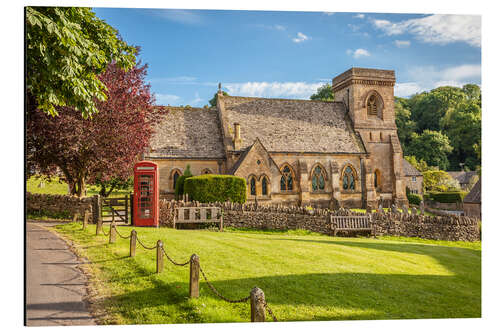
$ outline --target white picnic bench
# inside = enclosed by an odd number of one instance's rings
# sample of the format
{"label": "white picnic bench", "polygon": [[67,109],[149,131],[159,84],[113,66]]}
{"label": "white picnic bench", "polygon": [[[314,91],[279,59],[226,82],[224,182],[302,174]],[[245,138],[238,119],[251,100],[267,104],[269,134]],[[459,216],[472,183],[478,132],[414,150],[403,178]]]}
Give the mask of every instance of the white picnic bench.
{"label": "white picnic bench", "polygon": [[223,231],[223,218],[220,207],[179,207],[175,209],[173,221],[173,228],[175,229],[177,224],[189,223],[193,224],[194,223],[219,223],[219,231]]}

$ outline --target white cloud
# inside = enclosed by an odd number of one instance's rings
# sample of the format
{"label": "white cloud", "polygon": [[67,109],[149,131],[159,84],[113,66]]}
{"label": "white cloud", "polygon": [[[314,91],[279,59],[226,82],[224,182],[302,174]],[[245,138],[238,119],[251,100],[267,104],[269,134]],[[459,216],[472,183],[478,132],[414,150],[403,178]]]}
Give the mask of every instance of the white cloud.
{"label": "white cloud", "polygon": [[304,34],[300,32],[298,32],[296,38],[292,38],[292,41],[296,43],[300,43],[305,41],[311,39],[311,37],[309,37]]}
{"label": "white cloud", "polygon": [[187,104],[191,106],[199,106],[200,102],[204,101],[202,100],[204,99],[201,99],[198,92],[196,92],[195,95],[194,99],[188,102]]}
{"label": "white cloud", "polygon": [[158,105],[170,105],[177,104],[181,101],[181,97],[175,95],[167,94],[163,94],[155,93],[156,103]]}
{"label": "white cloud", "polygon": [[358,25],[350,24],[346,25],[354,32],[358,31],[361,27]]}
{"label": "white cloud", "polygon": [[405,33],[409,33],[415,35],[418,40],[428,43],[438,44],[442,45],[455,42],[465,42],[472,46],[477,47],[481,47],[481,17],[477,15],[445,15],[438,14],[394,23],[387,20],[372,20],[372,24],[377,28],[382,30],[388,35],[399,35]]}
{"label": "white cloud", "polygon": [[411,44],[411,42],[406,40],[395,40],[395,45],[399,48],[405,48],[410,46]]}
{"label": "white cloud", "polygon": [[359,48],[354,51],[350,49],[349,49],[345,52],[349,55],[351,55],[356,59],[357,59],[364,56],[370,56],[370,54],[367,50],[360,48]]}
{"label": "white cloud", "polygon": [[398,83],[395,86],[395,95],[401,97],[407,97],[413,94],[431,90],[441,86],[450,86],[461,87],[468,83],[475,83],[480,84],[481,80],[481,66],[474,64],[465,64],[463,65],[441,69],[431,66],[415,67],[408,71],[410,82]]}
{"label": "white cloud", "polygon": [[245,83],[229,83],[224,85],[230,95],[243,96],[277,98],[290,98],[307,99],[320,87],[325,83],[323,82],[317,83],[295,82],[247,82]]}
{"label": "white cloud", "polygon": [[365,14],[360,14],[362,13],[358,14],[352,17],[356,18],[363,19],[365,18]]}
{"label": "white cloud", "polygon": [[277,30],[279,30],[284,31],[286,28],[284,26],[276,24],[275,26],[274,24],[274,28]]}
{"label": "white cloud", "polygon": [[196,25],[202,22],[202,17],[194,11],[190,10],[167,9],[159,10],[159,14],[163,17],[171,21],[186,24]]}

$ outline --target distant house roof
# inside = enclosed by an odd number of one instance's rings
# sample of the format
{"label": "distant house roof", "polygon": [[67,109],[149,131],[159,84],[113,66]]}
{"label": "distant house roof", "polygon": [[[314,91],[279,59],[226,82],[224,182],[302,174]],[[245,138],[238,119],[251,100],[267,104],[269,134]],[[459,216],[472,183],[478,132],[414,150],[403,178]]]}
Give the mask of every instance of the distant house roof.
{"label": "distant house roof", "polygon": [[412,165],[405,159],[403,159],[403,170],[405,174],[405,176],[422,176],[422,174]]}
{"label": "distant house roof", "polygon": [[239,123],[243,148],[250,146],[258,137],[269,152],[308,152],[331,153],[366,153],[360,138],[355,134],[343,104],[339,102],[328,102],[305,100],[281,99],[223,96],[224,113],[226,118],[224,126],[228,126],[231,133],[234,123]]}
{"label": "distant house roof", "polygon": [[471,190],[465,197],[463,201],[465,203],[481,203],[481,177],[476,183]]}
{"label": "distant house roof", "polygon": [[460,171],[456,172],[452,171],[449,171],[448,173],[451,177],[455,179],[459,182],[461,186],[469,184],[472,178],[477,175],[477,172],[475,171]]}
{"label": "distant house roof", "polygon": [[151,151],[144,157],[157,158],[223,158],[225,155],[217,111],[215,109],[199,108],[166,107],[169,111],[162,121],[156,128],[156,132],[151,139],[150,146]]}

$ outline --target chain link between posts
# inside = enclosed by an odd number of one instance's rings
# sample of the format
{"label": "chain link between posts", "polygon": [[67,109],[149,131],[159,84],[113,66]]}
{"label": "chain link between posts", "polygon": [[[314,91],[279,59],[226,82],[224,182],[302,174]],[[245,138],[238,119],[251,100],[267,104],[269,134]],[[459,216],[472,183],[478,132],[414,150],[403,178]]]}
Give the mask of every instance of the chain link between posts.
{"label": "chain link between posts", "polygon": [[271,309],[267,303],[268,302],[264,302],[264,306],[267,311],[271,316],[272,317],[274,322],[277,322],[278,321],[274,314],[273,313]]}
{"label": "chain link between posts", "polygon": [[149,246],[144,245],[144,242],[143,244],[137,236],[136,238],[137,242],[145,249],[148,250],[152,250],[156,249],[157,246],[156,245],[152,247],[147,247]]}
{"label": "chain link between posts", "polygon": [[191,261],[191,259],[190,258],[187,262],[183,263],[178,263],[176,262],[168,255],[163,247],[163,245],[161,248],[163,252],[169,261],[173,264],[179,266],[184,266],[190,263]]}
{"label": "chain link between posts", "polygon": [[110,227],[110,231],[107,233],[105,232],[104,227],[105,226],[101,225],[101,231],[103,232],[104,236],[109,236],[109,235],[111,231],[111,224]]}
{"label": "chain link between posts", "polygon": [[214,294],[223,300],[230,303],[243,303],[247,302],[250,298],[250,295],[241,299],[236,300],[232,300],[225,297],[217,291],[215,287],[209,282],[205,274],[200,265],[199,268],[201,273],[207,284]]}
{"label": "chain link between posts", "polygon": [[128,235],[130,236],[125,236],[121,235],[117,228],[116,227],[115,225],[114,228],[119,237],[121,237],[123,239],[128,239],[132,236]]}

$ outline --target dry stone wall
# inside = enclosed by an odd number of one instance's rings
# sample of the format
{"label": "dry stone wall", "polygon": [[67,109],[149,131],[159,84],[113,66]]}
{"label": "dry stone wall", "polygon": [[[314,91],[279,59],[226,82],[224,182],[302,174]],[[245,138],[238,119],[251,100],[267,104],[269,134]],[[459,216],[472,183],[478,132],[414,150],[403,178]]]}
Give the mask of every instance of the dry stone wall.
{"label": "dry stone wall", "polygon": [[[275,230],[304,229],[325,234],[332,234],[329,213],[337,216],[364,215],[363,213],[342,209],[331,211],[327,209],[320,209],[308,210],[303,207],[295,206],[282,206],[278,205],[268,206],[259,206],[252,204],[221,203],[205,204],[194,202],[173,201],[161,200],[160,205],[160,225],[172,227],[174,208],[179,207],[193,207],[212,206],[221,207],[223,211],[224,226],[229,226],[239,228],[268,229]],[[474,218],[462,216],[428,216],[406,213],[375,212],[371,213],[377,235],[389,235],[415,237],[438,240],[467,241],[475,241],[480,239],[480,234],[478,220]]]}
{"label": "dry stone wall", "polygon": [[75,212],[79,213],[81,219],[84,215],[86,210],[92,213],[88,221],[92,224],[96,217],[94,215],[96,197],[89,197],[79,198],[74,196],[66,195],[36,194],[28,192],[26,194],[26,209],[28,213],[55,215],[71,218]]}

